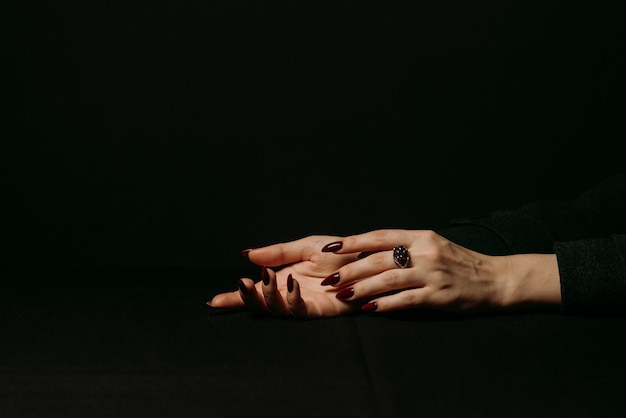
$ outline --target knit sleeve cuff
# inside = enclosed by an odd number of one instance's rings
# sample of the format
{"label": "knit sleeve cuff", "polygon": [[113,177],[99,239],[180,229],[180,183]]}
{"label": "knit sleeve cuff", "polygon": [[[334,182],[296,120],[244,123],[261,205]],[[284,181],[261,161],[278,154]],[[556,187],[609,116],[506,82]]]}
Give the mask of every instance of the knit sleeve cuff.
{"label": "knit sleeve cuff", "polygon": [[626,235],[615,235],[607,238],[562,242],[555,243],[554,247],[558,261],[561,285],[562,313],[626,313],[626,265],[625,261]]}

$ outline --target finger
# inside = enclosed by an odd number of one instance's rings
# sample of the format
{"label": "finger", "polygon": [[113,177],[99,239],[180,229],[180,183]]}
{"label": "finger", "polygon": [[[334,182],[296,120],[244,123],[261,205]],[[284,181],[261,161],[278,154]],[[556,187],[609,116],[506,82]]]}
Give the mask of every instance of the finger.
{"label": "finger", "polygon": [[262,281],[262,291],[266,306],[271,313],[278,316],[286,316],[290,315],[289,307],[280,292],[279,292],[276,280],[276,273],[272,270],[264,266],[261,273]]}
{"label": "finger", "polygon": [[287,299],[290,311],[293,317],[300,319],[303,319],[307,317],[307,307],[304,301],[301,296],[300,286],[296,279],[295,280],[290,273],[287,280],[287,286],[288,288]]}
{"label": "finger", "polygon": [[415,271],[409,271],[401,269],[391,269],[358,282],[339,291],[336,295],[337,298],[348,301],[362,299],[366,299],[403,290],[421,288],[426,285],[424,281],[419,278]]}
{"label": "finger", "polygon": [[358,259],[362,259],[369,256],[370,255],[375,253],[378,251],[365,251],[360,253],[359,253],[357,257]]}
{"label": "finger", "polygon": [[244,308],[245,304],[242,299],[240,295],[240,290],[230,292],[226,292],[215,295],[210,301],[206,302],[208,305],[214,308],[237,309]]}
{"label": "finger", "polygon": [[345,237],[339,241],[330,242],[323,247],[322,251],[342,254],[356,252],[364,252],[366,253],[384,250],[389,250],[398,245],[403,245],[408,246],[413,239],[411,232],[400,229],[381,229],[359,234],[353,235]]}
{"label": "finger", "polygon": [[338,269],[338,271],[325,278],[320,284],[324,286],[331,285],[337,287],[341,287],[355,282],[364,278],[373,276],[385,271],[392,270],[398,270],[393,257],[393,251],[379,251],[371,254],[365,258],[346,264]]}
{"label": "finger", "polygon": [[[258,265],[274,267],[281,266],[309,259],[313,252],[318,250],[319,246],[319,242],[323,241],[323,238],[318,236],[309,236],[293,241],[284,243],[280,243],[253,249],[245,250],[241,253],[248,257],[250,261]],[[325,239],[332,239],[330,236]]]}
{"label": "finger", "polygon": [[246,306],[251,310],[258,313],[267,313],[268,309],[263,298],[258,291],[254,283],[251,279],[247,278],[239,279],[238,285],[241,298]]}
{"label": "finger", "polygon": [[419,288],[401,291],[393,294],[384,296],[368,302],[361,307],[362,311],[373,312],[387,312],[410,309],[427,306],[428,295],[431,290],[428,288]]}

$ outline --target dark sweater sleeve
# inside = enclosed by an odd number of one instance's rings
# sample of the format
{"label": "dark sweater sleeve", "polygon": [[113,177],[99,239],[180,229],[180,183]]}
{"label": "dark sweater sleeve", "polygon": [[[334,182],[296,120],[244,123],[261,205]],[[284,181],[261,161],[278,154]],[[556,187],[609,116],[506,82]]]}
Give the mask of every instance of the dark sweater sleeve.
{"label": "dark sweater sleeve", "polygon": [[570,313],[626,313],[626,235],[615,235],[605,238],[590,239],[555,243],[555,250],[557,257],[561,282],[562,311]]}
{"label": "dark sweater sleeve", "polygon": [[494,255],[529,253],[556,253],[559,265],[562,299],[562,311],[566,313],[626,313],[626,175],[618,175],[606,179],[595,188],[569,201],[541,201],[527,205],[515,210],[499,210],[479,219],[457,219],[451,221],[451,227],[437,231],[452,241],[483,253]]}

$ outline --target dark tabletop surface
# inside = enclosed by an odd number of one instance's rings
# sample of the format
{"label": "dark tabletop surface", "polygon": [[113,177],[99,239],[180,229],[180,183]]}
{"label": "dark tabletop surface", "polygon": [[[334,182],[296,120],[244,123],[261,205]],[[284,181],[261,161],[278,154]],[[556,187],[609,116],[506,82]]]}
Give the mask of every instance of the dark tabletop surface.
{"label": "dark tabletop surface", "polygon": [[307,321],[261,317],[245,311],[217,311],[204,304],[216,292],[233,289],[240,274],[254,276],[257,272],[191,270],[182,268],[3,271],[0,320],[0,417],[177,417],[186,416],[239,417],[251,416],[298,417],[342,416],[353,417],[626,417],[625,387],[626,317],[567,316],[556,313],[522,313],[494,316],[457,317],[428,311],[389,315],[367,314]]}

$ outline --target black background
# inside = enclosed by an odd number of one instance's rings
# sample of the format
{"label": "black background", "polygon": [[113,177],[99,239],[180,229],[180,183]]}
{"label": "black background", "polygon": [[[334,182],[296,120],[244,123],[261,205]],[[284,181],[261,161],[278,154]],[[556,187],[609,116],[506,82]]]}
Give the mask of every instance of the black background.
{"label": "black background", "polygon": [[624,41],[624,18],[616,6],[600,1],[379,2],[333,1],[135,1],[22,3],[5,8],[7,59],[5,128],[2,146],[3,265],[36,267],[73,266],[175,266],[238,268],[248,265],[239,250],[313,234],[350,234],[374,228],[439,228],[455,216],[479,216],[497,208],[515,207],[534,199],[568,199],[622,168]]}
{"label": "black background", "polygon": [[0,328],[0,417],[243,417],[253,415],[280,417],[356,416],[361,417],[625,417],[625,317],[578,316],[547,312],[462,317],[418,310],[387,315],[377,312],[311,321],[284,320],[243,310],[217,310],[204,303],[218,292],[236,289],[235,278],[259,271],[238,253],[243,249],[312,234],[350,234],[374,228],[440,228],[453,217],[478,216],[538,199],[569,199],[623,168],[624,16],[615,4],[599,1],[383,1],[123,1],[3,3],[1,42],[6,51],[0,156],[2,174]]}

